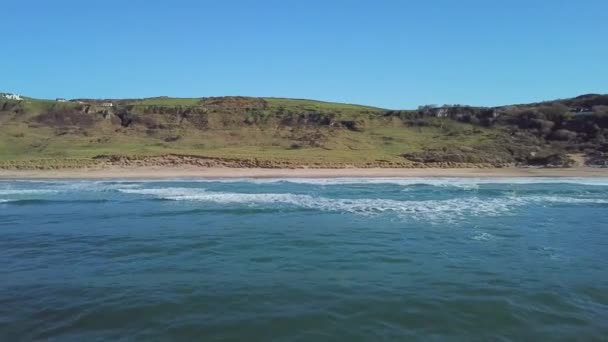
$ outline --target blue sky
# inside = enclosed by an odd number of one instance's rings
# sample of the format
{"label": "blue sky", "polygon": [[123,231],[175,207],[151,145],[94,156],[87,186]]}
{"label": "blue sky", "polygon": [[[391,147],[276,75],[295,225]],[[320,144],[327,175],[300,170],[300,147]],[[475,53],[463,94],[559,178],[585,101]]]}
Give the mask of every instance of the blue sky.
{"label": "blue sky", "polygon": [[0,0],[1,16],[0,90],[47,98],[63,97],[130,98],[162,95],[188,97],[232,95],[292,97],[375,105],[388,108],[411,108],[421,104],[452,104],[497,105],[575,96],[585,93],[608,93],[608,0],[512,0],[508,1],[474,0],[377,0],[373,1],[319,0],[293,1],[284,0],[148,1]]}

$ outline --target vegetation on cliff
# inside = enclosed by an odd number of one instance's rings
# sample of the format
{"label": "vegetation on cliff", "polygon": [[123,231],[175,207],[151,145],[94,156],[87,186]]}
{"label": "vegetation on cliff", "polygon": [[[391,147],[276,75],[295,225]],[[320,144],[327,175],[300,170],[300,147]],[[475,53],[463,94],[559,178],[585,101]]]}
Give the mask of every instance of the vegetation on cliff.
{"label": "vegetation on cliff", "polygon": [[[79,99],[66,102],[59,102],[26,98],[21,101],[0,99],[0,164],[4,167],[78,167],[97,163],[101,160],[123,164],[147,159],[157,163],[160,155],[182,156],[181,162],[196,160],[195,164],[207,165],[210,160],[221,165],[274,167],[305,166],[385,166],[408,167],[431,166],[495,166],[518,165],[570,166],[582,163],[599,166],[608,166],[608,95],[584,95],[575,98],[537,103],[489,108],[458,105],[422,106],[415,110],[392,110],[363,106],[294,99],[233,97],[199,98],[159,98],[108,100]],[[113,159],[106,156],[122,156]]]}

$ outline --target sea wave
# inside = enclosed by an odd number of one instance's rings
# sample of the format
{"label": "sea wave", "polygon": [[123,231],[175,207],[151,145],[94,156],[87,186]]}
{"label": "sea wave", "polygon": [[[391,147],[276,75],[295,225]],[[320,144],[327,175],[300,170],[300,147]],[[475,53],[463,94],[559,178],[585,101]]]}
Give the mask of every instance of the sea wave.
{"label": "sea wave", "polygon": [[236,204],[253,205],[278,204],[318,210],[362,214],[394,213],[400,216],[428,219],[453,219],[471,216],[493,216],[506,214],[515,208],[535,203],[565,203],[576,204],[591,203],[608,204],[608,199],[581,198],[548,196],[514,196],[490,198],[473,197],[435,200],[402,200],[367,198],[352,199],[320,197],[304,194],[282,193],[250,193],[216,192],[198,188],[156,188],[154,189],[119,189],[121,193],[151,196],[167,200],[207,202],[221,204]]}
{"label": "sea wave", "polygon": [[477,241],[488,241],[493,239],[494,237],[494,236],[486,232],[482,232],[482,233],[476,235],[470,238]]}
{"label": "sea wave", "polygon": [[[106,181],[72,180],[68,181],[48,181],[24,182],[20,181],[15,184],[8,184],[8,186],[4,188],[0,188],[0,195],[25,195],[46,194],[50,194],[78,192],[100,192],[113,191],[117,189],[130,188],[139,188],[144,186],[145,182],[135,181],[124,182]],[[18,188],[24,184],[29,184],[23,189]],[[30,184],[36,184],[35,188]]]}
{"label": "sea wave", "polygon": [[57,204],[97,204],[109,202],[109,200],[105,199],[83,199],[69,200],[61,199],[63,200],[53,199],[0,199],[0,204],[21,205],[34,205]]}
{"label": "sea wave", "polygon": [[132,181],[128,182],[102,181],[70,181],[68,182],[56,182],[51,185],[56,191],[67,192],[77,191],[98,192],[110,191],[118,189],[131,188],[139,188],[145,185],[141,182],[136,182]]}
{"label": "sea wave", "polygon": [[584,198],[570,197],[548,196],[531,196],[527,197],[522,197],[531,202],[544,203],[554,203],[575,204],[608,204],[608,199],[602,198]]}
{"label": "sea wave", "polygon": [[[536,184],[566,184],[596,186],[608,186],[608,178],[560,177],[341,177],[337,178],[205,178],[184,178],[160,180],[156,179],[127,179],[105,180],[84,180],[46,181],[18,181],[22,183],[39,183],[54,190],[11,190],[15,191],[72,191],[76,190],[91,191],[101,191],[127,188],[140,188],[149,183],[167,182],[179,184],[184,183],[243,183],[262,184],[285,183],[316,185],[361,185],[390,184],[402,186],[410,186],[423,185],[439,187],[455,187],[465,189],[476,189],[481,185],[490,184],[511,184],[515,185]],[[0,194],[4,191],[12,191],[0,189]]]}
{"label": "sea wave", "polygon": [[370,184],[391,184],[403,186],[423,185],[446,187],[474,188],[484,184],[569,184],[599,186],[608,186],[608,178],[586,178],[566,177],[562,178],[554,177],[340,177],[338,178],[225,178],[203,179],[181,179],[172,181],[179,182],[241,183],[240,182],[259,184],[286,183],[317,185],[347,185]]}
{"label": "sea wave", "polygon": [[5,195],[25,195],[40,194],[44,194],[57,193],[57,191],[56,190],[44,189],[0,189],[0,196]]}

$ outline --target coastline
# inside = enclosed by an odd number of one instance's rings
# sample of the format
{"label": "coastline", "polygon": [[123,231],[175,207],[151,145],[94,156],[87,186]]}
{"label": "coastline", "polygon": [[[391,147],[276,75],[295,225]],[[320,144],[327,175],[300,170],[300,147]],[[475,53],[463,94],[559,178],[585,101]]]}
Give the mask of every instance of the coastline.
{"label": "coastline", "polygon": [[427,177],[497,178],[504,177],[573,177],[589,178],[608,177],[608,168],[579,167],[575,168],[334,168],[295,168],[291,169],[283,168],[238,168],[216,167],[119,167],[68,169],[38,170],[0,170],[0,180],[30,179],[164,179],[187,178],[394,178]]}

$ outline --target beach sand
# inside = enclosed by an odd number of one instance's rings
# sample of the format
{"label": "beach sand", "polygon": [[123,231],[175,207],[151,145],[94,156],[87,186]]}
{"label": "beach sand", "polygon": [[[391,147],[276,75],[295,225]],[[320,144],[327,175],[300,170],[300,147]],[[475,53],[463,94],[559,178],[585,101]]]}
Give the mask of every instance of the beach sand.
{"label": "beach sand", "polygon": [[377,177],[608,177],[608,168],[590,168],[586,167],[576,168],[421,168],[417,169],[399,168],[347,168],[331,169],[309,168],[285,169],[255,168],[228,168],[214,167],[210,168],[190,166],[186,167],[113,167],[89,169],[33,170],[0,170],[0,179],[159,179],[182,178],[325,178],[358,177],[372,178]]}

